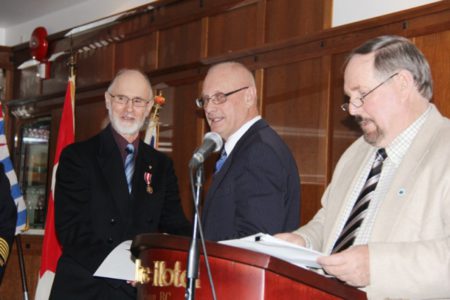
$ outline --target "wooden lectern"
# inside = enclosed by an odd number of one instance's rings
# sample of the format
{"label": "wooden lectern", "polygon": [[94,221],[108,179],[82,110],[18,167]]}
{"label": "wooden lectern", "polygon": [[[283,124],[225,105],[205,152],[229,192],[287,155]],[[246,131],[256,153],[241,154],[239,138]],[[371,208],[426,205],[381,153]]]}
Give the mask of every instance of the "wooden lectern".
{"label": "wooden lectern", "polygon": [[[313,299],[366,299],[365,293],[331,278],[327,278],[316,273],[296,266],[268,255],[207,241],[206,245],[214,284],[218,300],[227,300],[231,299],[244,300],[254,300]],[[161,234],[142,234],[135,237],[132,244],[131,251],[140,261],[140,272],[147,283],[138,284],[138,299],[159,300],[184,299],[186,280],[186,264],[190,240],[187,238]],[[195,299],[212,299],[211,287],[208,278],[204,260],[203,251],[200,256],[199,278],[196,283]]]}

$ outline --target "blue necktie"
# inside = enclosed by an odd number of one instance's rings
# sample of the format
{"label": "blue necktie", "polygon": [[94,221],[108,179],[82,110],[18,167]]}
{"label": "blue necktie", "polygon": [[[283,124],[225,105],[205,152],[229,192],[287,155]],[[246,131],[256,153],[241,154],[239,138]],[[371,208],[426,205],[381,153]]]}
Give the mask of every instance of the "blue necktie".
{"label": "blue necktie", "polygon": [[223,148],[223,149],[220,156],[219,160],[217,160],[215,167],[215,174],[219,172],[225,162],[227,158],[227,154],[225,150],[225,148]]}
{"label": "blue necktie", "polygon": [[127,181],[129,193],[131,193],[132,187],[132,181],[134,170],[134,148],[133,144],[128,144],[125,150],[127,154],[125,161],[125,173]]}

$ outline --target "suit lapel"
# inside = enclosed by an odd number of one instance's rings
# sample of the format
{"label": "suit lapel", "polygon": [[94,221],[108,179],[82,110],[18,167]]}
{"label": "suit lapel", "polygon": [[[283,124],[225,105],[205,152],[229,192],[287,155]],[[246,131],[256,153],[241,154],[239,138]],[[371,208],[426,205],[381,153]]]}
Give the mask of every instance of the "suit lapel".
{"label": "suit lapel", "polygon": [[124,217],[127,215],[130,208],[129,203],[130,197],[128,190],[123,163],[119,150],[112,135],[110,128],[106,128],[100,135],[100,145],[98,155],[98,161],[103,176],[106,181],[114,202],[120,213]]}
{"label": "suit lapel", "polygon": [[[427,120],[421,128],[402,161],[398,169],[393,182],[385,198],[380,207],[373,230],[372,240],[376,241],[382,238],[386,241],[386,228],[396,228],[396,223],[401,222],[403,218],[399,217],[404,210],[403,207],[408,204],[413,196],[411,192],[422,170],[422,166],[429,151],[432,147],[433,141],[437,138],[436,134],[443,118],[433,105]],[[388,231],[392,234],[394,230]]]}
{"label": "suit lapel", "polygon": [[206,215],[208,209],[212,198],[214,200],[214,196],[217,190],[226,176],[229,170],[233,164],[233,160],[239,158],[239,153],[248,143],[251,137],[263,128],[269,125],[262,119],[260,119],[249,128],[245,134],[241,137],[232,151],[227,158],[220,171],[220,172],[214,175],[212,183],[207,193],[206,200],[204,206],[204,214]]}

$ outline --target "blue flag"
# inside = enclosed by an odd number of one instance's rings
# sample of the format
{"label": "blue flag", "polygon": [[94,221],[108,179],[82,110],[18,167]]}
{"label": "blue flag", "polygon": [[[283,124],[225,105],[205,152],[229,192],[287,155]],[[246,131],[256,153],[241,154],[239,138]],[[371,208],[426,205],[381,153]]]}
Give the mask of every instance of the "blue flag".
{"label": "blue flag", "polygon": [[27,223],[27,217],[26,206],[22,194],[21,189],[18,183],[16,174],[14,170],[13,165],[11,161],[8,148],[6,142],[5,132],[4,127],[4,123],[1,104],[0,105],[0,162],[4,165],[5,173],[9,180],[11,187],[11,194],[15,202],[17,209],[18,214],[17,218],[16,231],[16,235],[21,232],[25,230]]}

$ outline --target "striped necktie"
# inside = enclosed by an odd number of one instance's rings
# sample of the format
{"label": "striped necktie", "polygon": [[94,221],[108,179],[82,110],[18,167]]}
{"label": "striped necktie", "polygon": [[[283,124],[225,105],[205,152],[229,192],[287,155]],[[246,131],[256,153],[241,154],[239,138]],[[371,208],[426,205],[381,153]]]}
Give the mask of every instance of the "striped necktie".
{"label": "striped necktie", "polygon": [[336,241],[333,248],[332,253],[340,252],[350,247],[356,238],[360,227],[367,213],[369,204],[375,190],[380,177],[383,162],[387,155],[385,149],[382,148],[377,151],[376,157],[366,181],[356,201],[348,218],[340,235]]}
{"label": "striped necktie", "polygon": [[227,158],[227,154],[225,150],[225,148],[224,147],[221,153],[220,157],[217,161],[215,166],[215,170],[214,174],[217,174],[220,170],[225,162]]}
{"label": "striped necktie", "polygon": [[132,186],[132,181],[134,170],[134,148],[133,144],[128,144],[125,150],[127,154],[126,156],[124,168],[125,168],[125,173],[127,181],[129,193],[131,194]]}

